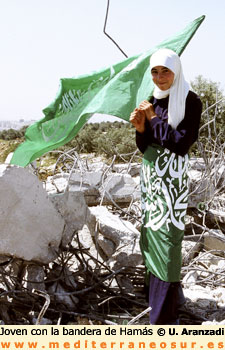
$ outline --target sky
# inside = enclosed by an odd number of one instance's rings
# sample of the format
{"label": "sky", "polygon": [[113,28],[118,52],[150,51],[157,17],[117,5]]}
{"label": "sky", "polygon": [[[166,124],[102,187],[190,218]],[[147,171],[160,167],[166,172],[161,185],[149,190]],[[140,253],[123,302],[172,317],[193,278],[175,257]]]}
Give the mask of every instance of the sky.
{"label": "sky", "polygon": [[[39,119],[43,117],[42,110],[54,100],[59,87],[60,78],[68,78],[90,73],[119,62],[126,58],[103,32],[107,4],[107,0],[0,0],[0,83],[0,120]],[[192,81],[199,75],[216,82],[225,90],[225,26],[224,22],[225,6],[225,0],[163,0],[159,1],[145,0],[110,0],[110,4],[106,31],[121,47],[128,57],[145,52],[169,37],[174,35],[199,16],[206,15],[205,19],[181,56],[184,74],[188,82]]]}

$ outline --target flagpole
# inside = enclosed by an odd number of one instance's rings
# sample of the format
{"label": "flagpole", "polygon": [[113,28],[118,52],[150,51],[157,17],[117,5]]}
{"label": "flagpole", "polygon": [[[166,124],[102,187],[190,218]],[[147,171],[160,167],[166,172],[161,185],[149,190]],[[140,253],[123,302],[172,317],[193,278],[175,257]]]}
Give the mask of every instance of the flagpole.
{"label": "flagpole", "polygon": [[107,8],[106,12],[105,21],[104,25],[103,32],[118,48],[123,54],[127,59],[129,57],[126,54],[115,41],[107,32],[106,34],[106,30],[105,32],[108,16],[109,8],[110,0],[108,0],[107,4]]}

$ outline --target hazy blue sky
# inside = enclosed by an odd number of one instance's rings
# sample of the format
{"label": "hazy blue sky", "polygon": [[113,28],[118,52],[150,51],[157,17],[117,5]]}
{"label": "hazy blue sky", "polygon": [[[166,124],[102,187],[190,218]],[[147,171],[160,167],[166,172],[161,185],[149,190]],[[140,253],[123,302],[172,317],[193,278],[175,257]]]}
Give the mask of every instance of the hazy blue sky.
{"label": "hazy blue sky", "polygon": [[[0,42],[1,48],[0,83],[0,120],[10,119],[15,120],[20,118],[29,119],[38,119],[43,116],[42,110],[54,100],[59,84],[59,79],[63,77],[71,77],[91,72],[118,62],[125,58],[112,42],[103,33],[103,29],[107,0],[0,0]],[[182,55],[183,68],[187,81],[193,80],[199,74],[209,79],[221,83],[221,87],[225,88],[225,0],[167,0],[163,1],[141,0],[111,0],[108,20],[107,31],[129,56],[145,51],[184,28],[189,22],[202,15],[206,15],[206,19],[202,24]]]}

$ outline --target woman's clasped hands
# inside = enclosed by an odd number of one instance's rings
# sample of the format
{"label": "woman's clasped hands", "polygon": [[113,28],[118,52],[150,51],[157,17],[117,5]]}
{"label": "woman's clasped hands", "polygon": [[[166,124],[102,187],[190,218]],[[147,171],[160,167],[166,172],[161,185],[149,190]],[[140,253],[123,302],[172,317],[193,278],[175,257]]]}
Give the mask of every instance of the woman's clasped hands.
{"label": "woman's clasped hands", "polygon": [[146,119],[150,121],[152,119],[155,117],[156,117],[153,105],[149,102],[146,100],[144,100],[144,101],[140,103],[139,107],[134,109],[130,116],[130,121],[134,127],[135,127],[138,132],[143,133],[145,130],[145,121]]}

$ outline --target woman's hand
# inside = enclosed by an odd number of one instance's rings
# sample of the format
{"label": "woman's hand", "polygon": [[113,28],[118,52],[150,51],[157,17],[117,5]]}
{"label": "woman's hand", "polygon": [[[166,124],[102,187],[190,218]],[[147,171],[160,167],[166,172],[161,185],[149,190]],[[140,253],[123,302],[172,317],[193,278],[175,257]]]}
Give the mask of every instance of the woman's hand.
{"label": "woman's hand", "polygon": [[149,121],[155,117],[156,117],[156,116],[153,105],[149,102],[147,100],[143,100],[145,101],[141,102],[138,109],[141,111],[144,111],[146,117]]}
{"label": "woman's hand", "polygon": [[131,114],[129,119],[132,124],[136,129],[138,132],[143,133],[145,130],[145,118],[146,120],[145,112],[136,108]]}

